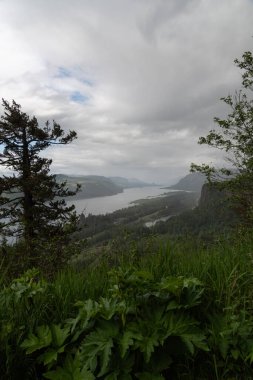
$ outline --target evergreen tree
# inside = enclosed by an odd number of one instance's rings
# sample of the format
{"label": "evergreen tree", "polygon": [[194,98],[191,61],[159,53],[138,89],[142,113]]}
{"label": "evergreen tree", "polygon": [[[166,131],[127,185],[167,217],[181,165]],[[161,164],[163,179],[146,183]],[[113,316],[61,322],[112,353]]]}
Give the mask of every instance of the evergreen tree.
{"label": "evergreen tree", "polygon": [[[242,89],[234,94],[233,98],[231,95],[221,99],[229,106],[231,110],[226,119],[221,119],[217,117],[214,120],[220,130],[211,130],[206,137],[200,137],[199,144],[206,144],[212,147],[225,151],[226,155],[227,166],[219,169],[209,165],[204,164],[200,165],[192,164],[191,170],[201,172],[205,174],[209,182],[215,182],[218,187],[222,189],[227,189],[236,208],[246,220],[252,222],[253,218],[253,100],[250,96],[253,89],[253,56],[251,52],[245,52],[242,57],[242,61],[235,60],[236,65],[243,70],[242,77]],[[221,179],[221,181],[216,180]]]}
{"label": "evergreen tree", "polygon": [[65,198],[75,194],[78,188],[70,191],[66,187],[66,183],[58,183],[56,176],[49,173],[52,160],[40,157],[40,152],[54,144],[67,144],[76,138],[76,132],[70,131],[66,136],[59,124],[53,121],[52,125],[47,121],[44,127],[40,127],[35,116],[31,117],[21,111],[21,106],[14,101],[10,104],[3,99],[4,114],[0,118],[0,164],[8,169],[7,174],[0,177],[0,227],[2,236],[15,236],[22,239],[30,251],[33,247],[33,241],[47,241],[63,234],[64,226],[75,217],[74,206],[67,206]]}

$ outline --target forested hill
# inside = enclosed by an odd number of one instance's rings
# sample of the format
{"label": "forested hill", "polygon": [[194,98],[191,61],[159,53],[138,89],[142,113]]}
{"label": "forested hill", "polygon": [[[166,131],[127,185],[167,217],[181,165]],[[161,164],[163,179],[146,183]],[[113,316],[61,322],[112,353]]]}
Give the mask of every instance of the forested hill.
{"label": "forested hill", "polygon": [[167,188],[171,189],[188,191],[192,191],[200,193],[203,185],[206,181],[206,179],[204,175],[200,173],[190,173],[178,181],[176,184],[169,187]]}
{"label": "forested hill", "polygon": [[155,186],[155,184],[154,183],[150,184],[135,178],[127,179],[129,178],[120,177],[116,176],[118,177],[109,177],[112,182],[117,185],[124,188],[142,187],[151,186]]}
{"label": "forested hill", "polygon": [[[158,234],[161,233],[166,233],[170,236],[198,236],[215,238],[221,233],[223,233],[233,229],[240,221],[240,217],[234,208],[231,207],[231,202],[226,191],[221,191],[214,186],[207,184],[203,184],[198,204],[198,206],[190,210],[181,213],[164,222],[157,223],[153,228],[153,232]],[[187,194],[198,194],[197,191]]]}
{"label": "forested hill", "polygon": [[70,190],[75,188],[77,184],[81,184],[81,190],[71,199],[84,199],[96,197],[108,196],[117,194],[123,192],[124,188],[138,187],[149,186],[149,184],[136,179],[129,179],[121,177],[109,177],[92,175],[82,176],[72,176],[61,174],[57,174],[57,181],[61,182],[65,181],[67,182],[67,186]]}

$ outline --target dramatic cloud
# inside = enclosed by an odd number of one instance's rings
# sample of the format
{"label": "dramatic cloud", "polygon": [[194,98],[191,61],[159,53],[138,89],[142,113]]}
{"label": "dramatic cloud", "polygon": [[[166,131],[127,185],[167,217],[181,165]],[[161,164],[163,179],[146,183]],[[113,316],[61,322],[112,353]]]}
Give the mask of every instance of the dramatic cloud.
{"label": "dramatic cloud", "polygon": [[55,0],[48,2],[41,0],[0,0],[0,79],[1,97],[8,100],[15,99],[27,113],[36,115],[41,123],[54,118],[65,129],[75,129],[78,134],[78,140],[66,147],[49,148],[48,154],[53,158],[53,170],[58,173],[83,174],[119,175],[167,183],[187,173],[191,162],[214,162],[219,159],[216,152],[197,145],[198,137],[207,133],[213,126],[213,117],[226,115],[227,110],[218,99],[240,87],[240,72],[232,62],[236,57],[240,58],[243,52],[252,49],[253,41],[252,36],[253,0],[247,0],[109,0],[105,1],[97,0]]}

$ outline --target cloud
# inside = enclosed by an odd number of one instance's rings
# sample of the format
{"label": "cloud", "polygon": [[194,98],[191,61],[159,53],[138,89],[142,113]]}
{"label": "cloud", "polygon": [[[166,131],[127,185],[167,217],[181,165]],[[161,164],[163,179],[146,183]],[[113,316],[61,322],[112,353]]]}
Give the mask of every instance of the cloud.
{"label": "cloud", "polygon": [[75,0],[34,1],[2,0],[0,4],[0,47],[1,51],[0,72],[1,96],[9,100],[14,99],[29,113],[36,115],[42,124],[48,119],[55,119],[65,129],[75,129],[79,139],[69,146],[52,148],[46,153],[53,157],[53,171],[82,174],[124,175],[154,181],[166,182],[187,173],[191,161],[204,162],[216,159],[214,152],[197,145],[198,136],[206,134],[213,126],[213,117],[226,115],[227,110],[218,99],[240,86],[240,73],[233,63],[234,58],[241,56],[244,51],[252,49],[252,29],[253,3],[249,0],[180,0],[128,0],[121,2],[114,0],[101,1]]}

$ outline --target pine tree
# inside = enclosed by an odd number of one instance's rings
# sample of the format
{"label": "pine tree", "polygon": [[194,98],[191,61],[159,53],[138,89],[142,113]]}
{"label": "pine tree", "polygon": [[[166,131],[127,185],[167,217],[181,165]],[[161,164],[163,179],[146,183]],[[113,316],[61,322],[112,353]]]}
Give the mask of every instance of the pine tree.
{"label": "pine tree", "polygon": [[30,117],[25,113],[21,111],[21,106],[14,101],[10,104],[3,99],[4,114],[0,118],[0,164],[8,170],[6,175],[0,176],[0,227],[2,236],[15,236],[24,241],[30,251],[34,241],[45,241],[64,235],[64,226],[75,217],[74,207],[66,204],[65,197],[76,194],[78,189],[70,190],[66,188],[66,183],[58,183],[56,176],[49,173],[52,160],[40,157],[39,153],[54,144],[67,144],[76,138],[76,132],[70,131],[66,136],[60,125],[53,121],[52,126],[48,121],[41,128],[36,117]]}

